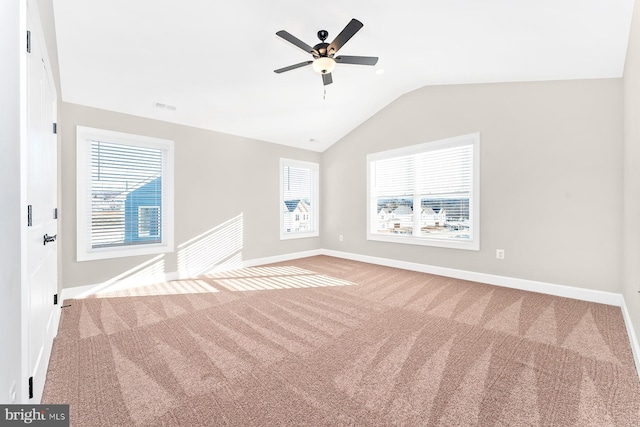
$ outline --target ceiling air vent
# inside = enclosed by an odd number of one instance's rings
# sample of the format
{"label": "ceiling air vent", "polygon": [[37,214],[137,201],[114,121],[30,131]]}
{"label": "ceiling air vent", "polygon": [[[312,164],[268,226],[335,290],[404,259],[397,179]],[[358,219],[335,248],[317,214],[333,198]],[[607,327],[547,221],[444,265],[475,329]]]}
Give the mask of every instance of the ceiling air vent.
{"label": "ceiling air vent", "polygon": [[156,108],[171,111],[176,111],[176,106],[169,105],[164,103],[156,102],[154,102],[153,105]]}

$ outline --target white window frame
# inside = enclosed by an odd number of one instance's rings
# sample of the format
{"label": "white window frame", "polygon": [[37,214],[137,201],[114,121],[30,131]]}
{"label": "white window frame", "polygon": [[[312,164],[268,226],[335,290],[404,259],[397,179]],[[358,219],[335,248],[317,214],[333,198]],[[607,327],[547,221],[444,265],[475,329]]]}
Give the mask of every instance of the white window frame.
{"label": "white window frame", "polygon": [[[174,141],[163,139],[81,126],[77,126],[76,132],[77,140],[77,162],[77,212],[77,261],[84,261],[134,256],[166,253],[174,251]],[[90,157],[91,141],[99,141],[162,149],[166,157],[162,174],[162,182],[163,220],[161,225],[162,229],[162,241],[158,243],[143,243],[127,246],[103,248],[92,248],[89,232],[89,219],[86,214],[90,210],[91,172]]]}
{"label": "white window frame", "polygon": [[[318,163],[281,158],[279,170],[279,181],[280,195],[279,199],[280,223],[280,239],[284,240],[319,236],[319,165]],[[312,175],[310,196],[311,201],[311,230],[305,231],[293,230],[287,233],[284,226],[284,189],[283,170],[285,166],[311,169]]]}
{"label": "white window frame", "polygon": [[[471,250],[480,250],[480,133],[473,133],[465,135],[419,144],[367,155],[367,240],[448,248]],[[441,239],[423,236],[386,234],[378,233],[374,231],[377,221],[377,200],[372,195],[373,188],[372,165],[375,161],[461,146],[472,144],[472,193],[469,201],[470,225],[470,238],[465,240]]]}

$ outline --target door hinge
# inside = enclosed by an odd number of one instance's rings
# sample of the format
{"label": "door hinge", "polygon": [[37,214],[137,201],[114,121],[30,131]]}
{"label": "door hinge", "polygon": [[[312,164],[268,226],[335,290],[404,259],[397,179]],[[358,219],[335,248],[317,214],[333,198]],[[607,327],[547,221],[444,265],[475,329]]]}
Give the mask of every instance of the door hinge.
{"label": "door hinge", "polygon": [[54,208],[53,219],[58,219],[58,208]]}
{"label": "door hinge", "polygon": [[31,53],[31,31],[27,30],[27,53]]}
{"label": "door hinge", "polygon": [[54,299],[53,297],[54,303],[54,305],[57,305],[58,303],[58,294],[54,294]]}
{"label": "door hinge", "polygon": [[57,123],[53,123],[53,133],[56,134],[57,134]]}
{"label": "door hinge", "polygon": [[28,224],[27,224],[29,227],[33,225],[32,218],[32,205],[28,205]]}
{"label": "door hinge", "polygon": [[29,395],[29,399],[33,398],[34,395],[33,390],[33,377],[29,377],[28,383]]}

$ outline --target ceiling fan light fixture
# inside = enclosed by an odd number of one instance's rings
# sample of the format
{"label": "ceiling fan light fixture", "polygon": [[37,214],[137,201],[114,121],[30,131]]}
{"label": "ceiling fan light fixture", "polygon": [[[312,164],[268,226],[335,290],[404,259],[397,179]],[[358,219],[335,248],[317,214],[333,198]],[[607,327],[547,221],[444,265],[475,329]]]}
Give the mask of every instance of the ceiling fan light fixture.
{"label": "ceiling fan light fixture", "polygon": [[334,59],[329,57],[321,57],[314,60],[312,66],[315,72],[319,74],[329,74],[335,69],[336,63]]}

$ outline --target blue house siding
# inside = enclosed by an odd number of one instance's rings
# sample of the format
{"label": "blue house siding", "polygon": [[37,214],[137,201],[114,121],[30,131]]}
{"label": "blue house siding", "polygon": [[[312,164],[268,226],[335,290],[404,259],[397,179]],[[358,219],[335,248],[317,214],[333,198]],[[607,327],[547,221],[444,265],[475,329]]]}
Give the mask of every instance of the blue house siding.
{"label": "blue house siding", "polygon": [[161,242],[161,220],[162,214],[161,209],[162,187],[160,176],[126,195],[125,208],[125,243],[148,243]]}

